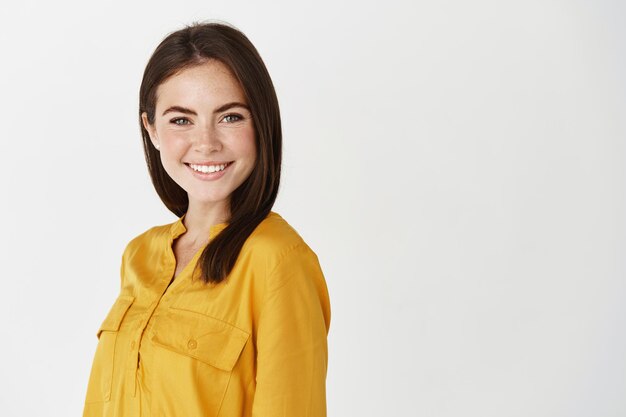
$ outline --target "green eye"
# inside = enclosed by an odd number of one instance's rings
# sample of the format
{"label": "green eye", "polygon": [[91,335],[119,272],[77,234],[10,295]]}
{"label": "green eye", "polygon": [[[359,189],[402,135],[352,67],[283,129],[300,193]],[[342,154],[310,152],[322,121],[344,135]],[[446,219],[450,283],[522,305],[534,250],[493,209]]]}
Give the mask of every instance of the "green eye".
{"label": "green eye", "polygon": [[190,123],[190,121],[188,119],[184,118],[174,118],[176,119],[172,119],[170,122],[177,125],[185,125]]}
{"label": "green eye", "polygon": [[237,114],[229,114],[224,117],[224,120],[229,123],[238,122],[236,121],[242,120],[242,116],[241,116]]}

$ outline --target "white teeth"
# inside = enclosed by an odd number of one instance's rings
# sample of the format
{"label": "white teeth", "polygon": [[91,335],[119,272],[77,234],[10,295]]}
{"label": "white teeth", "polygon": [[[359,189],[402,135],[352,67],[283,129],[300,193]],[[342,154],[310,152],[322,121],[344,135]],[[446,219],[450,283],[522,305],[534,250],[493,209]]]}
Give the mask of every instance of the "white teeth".
{"label": "white teeth", "polygon": [[227,165],[228,164],[212,165],[199,165],[189,164],[190,167],[196,171],[202,172],[205,173],[211,173],[223,170]]}

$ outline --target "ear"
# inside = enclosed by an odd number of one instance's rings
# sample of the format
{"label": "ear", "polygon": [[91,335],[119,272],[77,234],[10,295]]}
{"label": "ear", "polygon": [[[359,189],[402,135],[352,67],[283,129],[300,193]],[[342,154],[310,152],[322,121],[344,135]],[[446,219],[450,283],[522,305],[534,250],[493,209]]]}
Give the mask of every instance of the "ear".
{"label": "ear", "polygon": [[154,125],[150,124],[146,111],[141,114],[142,123],[144,127],[148,133],[151,141],[154,147],[158,150],[160,146],[159,140]]}

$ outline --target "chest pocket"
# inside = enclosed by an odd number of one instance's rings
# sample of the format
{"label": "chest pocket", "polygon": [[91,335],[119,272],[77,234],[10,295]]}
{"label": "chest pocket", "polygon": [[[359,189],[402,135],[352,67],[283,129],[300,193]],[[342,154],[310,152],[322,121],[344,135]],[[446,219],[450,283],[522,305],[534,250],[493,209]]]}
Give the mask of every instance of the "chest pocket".
{"label": "chest pocket", "polygon": [[94,358],[87,390],[86,403],[95,402],[110,401],[111,393],[115,356],[115,349],[117,334],[124,317],[134,300],[134,296],[124,295],[119,295],[100,326],[96,334],[99,339]]}
{"label": "chest pocket", "polygon": [[[155,352],[155,362],[159,364],[153,371],[155,388],[161,395],[153,397],[152,411],[157,415],[194,415],[209,417],[216,415],[226,391],[234,368],[249,338],[249,333],[228,323],[213,317],[190,311],[170,307],[158,319],[152,331],[151,340],[156,346],[163,348]],[[170,395],[173,382],[177,387],[175,395]]]}

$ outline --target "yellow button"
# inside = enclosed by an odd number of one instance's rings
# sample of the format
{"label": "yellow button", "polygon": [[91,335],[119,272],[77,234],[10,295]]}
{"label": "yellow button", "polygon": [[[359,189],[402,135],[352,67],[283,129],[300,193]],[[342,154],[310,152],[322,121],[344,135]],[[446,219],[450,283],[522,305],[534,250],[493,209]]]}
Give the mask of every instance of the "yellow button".
{"label": "yellow button", "polygon": [[135,341],[132,341],[130,345],[131,349],[135,347]]}
{"label": "yellow button", "polygon": [[195,340],[191,339],[188,342],[188,347],[189,349],[193,349],[197,347],[197,342]]}

